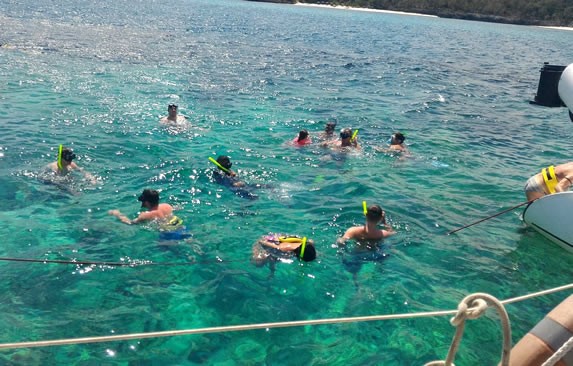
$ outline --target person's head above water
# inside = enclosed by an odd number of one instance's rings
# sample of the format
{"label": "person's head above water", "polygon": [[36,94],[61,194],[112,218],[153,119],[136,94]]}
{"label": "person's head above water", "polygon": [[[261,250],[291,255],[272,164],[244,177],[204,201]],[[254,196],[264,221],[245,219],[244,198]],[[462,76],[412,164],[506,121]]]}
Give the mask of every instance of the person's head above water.
{"label": "person's head above water", "polygon": [[405,141],[405,137],[402,133],[398,132],[395,132],[391,137],[391,144],[401,144]]}
{"label": "person's head above water", "polygon": [[299,131],[298,139],[297,141],[299,142],[304,140],[308,138],[309,134],[307,130],[304,129]]}
{"label": "person's head above water", "polygon": [[73,159],[75,159],[76,155],[74,154],[72,149],[68,148],[64,148],[63,145],[60,145],[58,151],[57,162],[57,166],[59,170],[61,170],[68,166],[72,164]]}
{"label": "person's head above water", "polygon": [[70,163],[76,158],[76,156],[72,149],[68,148],[64,148],[63,150],[62,148],[61,158],[62,160],[67,162]]}
{"label": "person's head above water", "polygon": [[352,130],[348,128],[345,128],[340,131],[340,136],[341,140],[346,140],[351,138],[352,136]]}
{"label": "person's head above water", "polygon": [[307,262],[312,261],[316,258],[316,249],[315,249],[313,240],[309,239],[308,239],[304,245],[304,252],[301,257],[301,253],[303,249],[303,244],[302,244],[293,250],[293,253],[300,259]]}
{"label": "person's head above water", "polygon": [[[232,162],[231,162],[229,157],[227,156],[221,155],[223,156],[219,156],[216,161],[220,165],[224,168],[228,170],[230,170],[232,166]],[[225,172],[225,173],[229,174],[226,172]],[[219,168],[220,170],[220,167]]]}
{"label": "person's head above water", "polygon": [[168,115],[172,117],[177,115],[178,107],[177,105],[173,104],[169,104],[168,107]]}
{"label": "person's head above water", "polygon": [[384,220],[385,216],[385,214],[381,207],[378,205],[373,205],[368,208],[366,213],[366,217],[369,222],[377,223]]}
{"label": "person's head above water", "polygon": [[148,189],[144,189],[142,193],[138,198],[138,201],[142,202],[141,207],[145,207],[149,208],[157,206],[159,203],[159,194],[160,193],[155,190]]}
{"label": "person's head above water", "polygon": [[331,120],[327,122],[325,126],[325,133],[329,134],[333,134],[335,130],[337,123],[336,121],[332,120]]}

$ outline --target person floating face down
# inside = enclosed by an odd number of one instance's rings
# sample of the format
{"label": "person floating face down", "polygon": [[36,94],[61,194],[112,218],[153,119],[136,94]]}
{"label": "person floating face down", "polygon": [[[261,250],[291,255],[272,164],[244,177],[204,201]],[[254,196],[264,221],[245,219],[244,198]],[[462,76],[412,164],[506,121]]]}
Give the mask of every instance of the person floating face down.
{"label": "person floating face down", "polygon": [[531,201],[546,195],[569,190],[573,182],[573,162],[569,162],[560,165],[544,168],[541,172],[529,178],[526,183],[524,189],[527,200]]}
{"label": "person floating face down", "polygon": [[258,199],[258,196],[251,191],[252,187],[248,186],[245,182],[239,179],[236,172],[231,169],[232,163],[229,157],[221,154],[216,160],[218,164],[217,169],[214,170],[212,174],[213,180],[217,183],[230,188],[238,196],[252,200]]}
{"label": "person floating face down", "polygon": [[315,260],[316,256],[316,250],[313,241],[305,237],[285,235],[270,233],[267,235],[263,236],[253,245],[251,262],[260,268],[269,262],[272,272],[274,272],[274,266],[277,261],[291,259],[294,257],[306,262]]}
{"label": "person floating face down", "polygon": [[48,163],[47,170],[57,175],[62,176],[66,176],[71,172],[75,170],[80,172],[85,176],[83,177],[94,185],[97,181],[95,177],[78,166],[73,160],[76,159],[76,155],[72,149],[60,145],[58,151],[57,161],[49,164]]}
{"label": "person floating face down", "polygon": [[307,130],[303,129],[304,130],[300,130],[298,136],[293,139],[292,143],[296,146],[302,146],[307,145],[312,143],[310,136]]}

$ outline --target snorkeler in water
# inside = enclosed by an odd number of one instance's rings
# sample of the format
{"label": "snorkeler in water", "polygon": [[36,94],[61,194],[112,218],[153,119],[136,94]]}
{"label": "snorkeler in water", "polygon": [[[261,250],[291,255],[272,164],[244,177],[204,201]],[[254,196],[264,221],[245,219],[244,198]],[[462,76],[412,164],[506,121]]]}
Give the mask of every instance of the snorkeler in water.
{"label": "snorkeler in water", "polygon": [[340,150],[346,150],[350,148],[360,150],[360,145],[358,144],[357,135],[358,129],[353,133],[351,129],[347,128],[343,128],[340,133],[340,140],[334,140],[323,142],[321,146],[328,147]]}
{"label": "snorkeler in water", "polygon": [[271,269],[271,274],[275,272],[275,263],[282,260],[288,260],[293,258],[297,258],[303,261],[307,262],[315,260],[316,256],[316,251],[313,240],[303,237],[270,233],[262,237],[252,246],[252,253],[251,262],[258,267],[261,267],[268,263]]}
{"label": "snorkeler in water", "polygon": [[[379,205],[372,205],[366,209],[366,202],[364,202],[366,221],[364,225],[356,226],[347,229],[343,236],[337,240],[338,246],[345,247],[348,241],[353,240],[356,244],[351,252],[346,252],[343,258],[343,263],[346,269],[353,274],[354,283],[358,286],[357,279],[357,274],[364,262],[377,262],[385,259],[387,255],[381,246],[382,240],[396,234],[392,227],[386,223],[385,213]],[[379,223],[383,225],[384,229],[378,229]]]}
{"label": "snorkeler in water", "polygon": [[[337,242],[340,245],[345,245],[348,240],[355,240],[359,245],[365,249],[370,249],[371,244],[393,235],[396,233],[391,226],[386,223],[385,213],[379,205],[372,205],[365,212],[366,220],[365,225],[355,226],[347,229],[345,233]],[[382,224],[386,229],[378,229],[378,224]]]}
{"label": "snorkeler in water", "polygon": [[388,153],[408,153],[407,147],[404,143],[405,139],[406,139],[405,135],[399,132],[395,132],[397,133],[392,134],[389,140],[390,145],[385,148],[374,147],[376,151]]}
{"label": "snorkeler in water", "polygon": [[235,171],[231,170],[232,164],[229,157],[221,154],[217,159],[209,158],[210,161],[216,165],[218,169],[212,170],[212,178],[217,183],[230,188],[235,194],[241,197],[253,200],[258,199],[258,196],[250,191],[251,187],[247,185],[244,181],[240,180]]}
{"label": "snorkeler in water", "polygon": [[97,182],[96,178],[82,168],[81,168],[73,161],[76,157],[76,155],[71,148],[66,148],[62,145],[59,145],[57,160],[58,161],[48,164],[46,168],[49,172],[56,174],[58,176],[66,176],[73,171],[77,171],[81,172],[86,180],[93,184]]}

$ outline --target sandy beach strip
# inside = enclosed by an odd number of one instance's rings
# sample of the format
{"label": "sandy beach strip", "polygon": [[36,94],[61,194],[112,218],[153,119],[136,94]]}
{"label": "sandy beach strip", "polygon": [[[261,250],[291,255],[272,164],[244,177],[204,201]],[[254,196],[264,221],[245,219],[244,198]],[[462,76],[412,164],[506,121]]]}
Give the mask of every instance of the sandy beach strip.
{"label": "sandy beach strip", "polygon": [[361,8],[342,6],[336,6],[320,4],[300,3],[293,4],[299,6],[318,7],[343,10],[349,10],[369,12],[385,13],[392,14],[406,15],[417,16],[432,17],[436,18],[438,16],[425,14],[396,11],[385,10],[375,9]]}
{"label": "sandy beach strip", "polygon": [[[385,10],[377,9],[361,8],[342,6],[337,6],[321,4],[299,3],[295,3],[294,5],[302,6],[327,8],[343,10],[349,10],[369,12],[387,13],[392,14],[408,15],[417,16],[432,17],[436,18],[439,16],[418,13],[414,13],[397,11]],[[569,31],[573,31],[573,27],[549,26],[537,26],[543,28],[561,30]]]}
{"label": "sandy beach strip", "polygon": [[550,26],[540,26],[540,28],[555,29],[560,30],[573,31],[573,27],[568,27]]}

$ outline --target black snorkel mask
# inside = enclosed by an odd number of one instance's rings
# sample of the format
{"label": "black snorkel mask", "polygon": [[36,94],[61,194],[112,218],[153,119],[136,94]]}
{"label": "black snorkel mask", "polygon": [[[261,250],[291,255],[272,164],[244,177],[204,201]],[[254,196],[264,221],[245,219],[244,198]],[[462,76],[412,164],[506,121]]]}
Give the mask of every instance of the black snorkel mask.
{"label": "black snorkel mask", "polygon": [[76,154],[72,152],[74,151],[68,150],[66,150],[62,152],[62,160],[69,162],[73,162],[71,161],[76,158]]}

